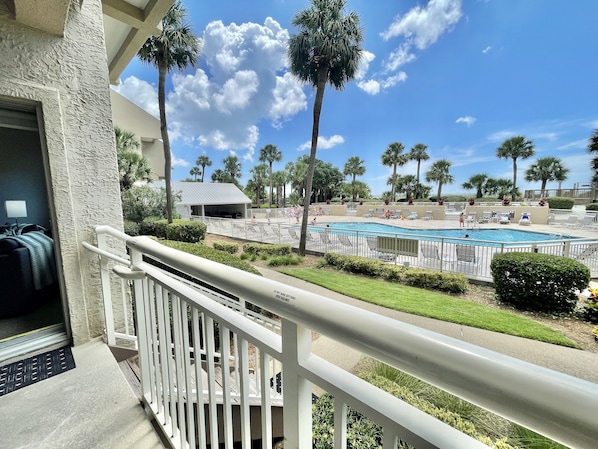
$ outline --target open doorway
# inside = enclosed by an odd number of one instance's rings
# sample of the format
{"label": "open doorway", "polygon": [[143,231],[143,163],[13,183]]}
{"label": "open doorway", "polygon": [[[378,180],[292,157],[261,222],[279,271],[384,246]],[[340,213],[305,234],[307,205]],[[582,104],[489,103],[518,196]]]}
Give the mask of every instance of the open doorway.
{"label": "open doorway", "polygon": [[9,359],[57,344],[64,344],[70,341],[70,335],[65,318],[67,314],[61,287],[58,252],[55,237],[53,204],[49,193],[50,183],[44,137],[38,126],[38,110],[35,104],[23,104],[0,99],[0,361]]}

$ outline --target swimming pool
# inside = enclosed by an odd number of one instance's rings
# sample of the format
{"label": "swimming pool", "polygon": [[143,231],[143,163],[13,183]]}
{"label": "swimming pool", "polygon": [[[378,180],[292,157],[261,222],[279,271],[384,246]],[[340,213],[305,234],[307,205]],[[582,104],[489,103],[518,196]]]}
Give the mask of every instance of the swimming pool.
{"label": "swimming pool", "polygon": [[421,236],[441,238],[453,238],[457,239],[464,238],[467,233],[471,239],[502,243],[533,242],[570,239],[575,237],[558,234],[554,234],[505,228],[497,229],[419,229],[403,228],[390,225],[368,222],[333,222],[329,223],[331,231],[357,231],[376,234],[377,233],[387,233],[407,235],[411,235],[415,237]]}

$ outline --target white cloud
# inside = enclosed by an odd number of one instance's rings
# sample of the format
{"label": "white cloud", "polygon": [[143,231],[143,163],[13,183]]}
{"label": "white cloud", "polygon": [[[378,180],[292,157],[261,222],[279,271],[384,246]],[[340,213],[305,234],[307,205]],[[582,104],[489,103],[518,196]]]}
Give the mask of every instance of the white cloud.
{"label": "white cloud", "polygon": [[358,65],[355,77],[356,80],[360,80],[364,78],[369,68],[370,63],[375,59],[375,55],[367,50],[363,50],[362,53],[359,65]]}
{"label": "white cloud", "polygon": [[145,81],[139,79],[133,76],[130,76],[117,86],[111,86],[114,90],[129,99],[147,112],[157,118],[159,118],[159,113],[157,87]]}
{"label": "white cloud", "polygon": [[486,54],[487,53],[493,48],[491,46],[487,46],[486,48],[482,50],[482,53]]}
{"label": "white cloud", "polygon": [[391,72],[397,70],[401,66],[410,62],[416,59],[416,55],[410,52],[412,46],[409,42],[404,42],[395,50],[389,55],[388,59],[385,63],[385,70]]}
{"label": "white cloud", "polygon": [[[251,160],[260,135],[259,127],[266,118],[273,127],[280,127],[282,123],[307,107],[307,100],[301,84],[288,73],[286,48],[290,34],[271,18],[266,18],[263,24],[251,23],[225,25],[219,20],[208,24],[203,32],[202,65],[194,73],[182,74],[173,72],[171,80],[173,87],[167,96],[168,121],[171,140],[181,139],[185,142],[200,146],[207,146],[222,150],[235,150],[245,160]],[[130,76],[119,88],[120,93],[157,116],[157,96],[156,87]]]}
{"label": "white cloud", "polygon": [[175,157],[177,156],[172,155],[172,166],[175,167],[186,167],[190,166],[190,163],[183,159]]}
{"label": "white cloud", "polygon": [[437,41],[441,34],[448,30],[458,22],[462,16],[461,5],[461,0],[430,0],[426,7],[416,6],[402,16],[397,16],[394,21],[386,31],[381,34],[383,39],[387,40],[393,37],[402,36],[413,42],[418,49],[422,50]]}
{"label": "white cloud", "polygon": [[[341,144],[344,143],[344,138],[339,135],[334,135],[328,138],[322,136],[318,136],[317,148],[323,150],[329,149]],[[311,150],[311,141],[307,141],[298,148],[298,152],[299,151]]]}
{"label": "white cloud", "polygon": [[461,0],[430,0],[425,7],[416,6],[402,16],[398,15],[387,29],[379,35],[385,40],[398,37],[403,39],[384,61],[383,66],[384,73],[390,75],[386,80],[374,79],[365,82],[357,83],[360,88],[371,95],[377,94],[381,91],[393,86],[401,81],[406,81],[407,75],[402,71],[392,76],[399,68],[417,59],[414,49],[423,50],[435,43],[442,34],[450,30],[462,18]]}
{"label": "white cloud", "polygon": [[465,116],[463,117],[459,117],[456,121],[456,123],[465,123],[469,128],[476,120],[477,119],[471,116]]}

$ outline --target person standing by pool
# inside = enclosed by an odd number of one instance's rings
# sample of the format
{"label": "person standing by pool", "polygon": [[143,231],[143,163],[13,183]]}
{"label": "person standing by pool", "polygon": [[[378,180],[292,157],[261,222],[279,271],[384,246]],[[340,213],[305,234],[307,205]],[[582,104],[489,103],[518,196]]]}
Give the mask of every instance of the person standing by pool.
{"label": "person standing by pool", "polygon": [[459,219],[460,227],[464,227],[464,212],[461,212],[460,215]]}

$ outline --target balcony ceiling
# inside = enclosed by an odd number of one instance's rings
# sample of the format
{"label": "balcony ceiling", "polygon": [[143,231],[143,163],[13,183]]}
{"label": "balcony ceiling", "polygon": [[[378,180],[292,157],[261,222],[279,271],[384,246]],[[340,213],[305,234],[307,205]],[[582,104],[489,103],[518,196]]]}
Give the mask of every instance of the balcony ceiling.
{"label": "balcony ceiling", "polygon": [[[102,0],[102,7],[110,83],[117,83],[120,75],[124,69],[136,54],[149,35],[158,33],[162,18],[175,0]],[[86,0],[0,0],[0,17],[7,18],[44,32],[59,36],[63,35],[71,3],[79,5]]]}

